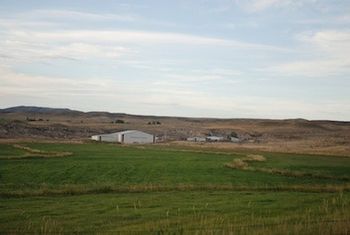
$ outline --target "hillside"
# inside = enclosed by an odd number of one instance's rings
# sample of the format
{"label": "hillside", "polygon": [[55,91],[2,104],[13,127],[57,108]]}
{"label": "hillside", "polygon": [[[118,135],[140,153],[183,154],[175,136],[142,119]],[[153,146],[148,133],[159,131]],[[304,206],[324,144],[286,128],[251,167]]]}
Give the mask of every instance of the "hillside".
{"label": "hillside", "polygon": [[209,134],[225,136],[229,135],[233,132],[241,138],[241,144],[221,143],[195,144],[195,147],[225,148],[229,149],[250,148],[261,150],[287,152],[297,152],[350,155],[350,122],[296,119],[279,120],[259,119],[226,119],[170,117],[133,115],[121,113],[97,112],[84,112],[73,110],[26,106],[19,106],[0,110],[0,138],[4,141],[11,139],[35,139],[58,140],[83,140],[94,134],[101,133],[106,133],[128,129],[137,129],[155,134],[167,142],[173,140],[172,144],[185,144],[193,147],[193,143],[180,142],[191,136],[205,136]]}

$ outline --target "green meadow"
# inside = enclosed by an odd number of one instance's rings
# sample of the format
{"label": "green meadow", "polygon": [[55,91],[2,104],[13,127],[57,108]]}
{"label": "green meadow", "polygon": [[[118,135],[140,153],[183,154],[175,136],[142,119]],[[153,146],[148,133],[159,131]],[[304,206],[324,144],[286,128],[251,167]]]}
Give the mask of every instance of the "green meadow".
{"label": "green meadow", "polygon": [[350,157],[271,153],[258,153],[266,160],[249,162],[249,168],[235,169],[224,166],[236,159],[244,159],[248,153],[214,152],[194,149],[164,148],[156,145],[142,146],[125,146],[113,144],[93,143],[76,144],[44,143],[19,143],[18,145],[8,144],[0,144],[0,234],[21,234],[25,233],[44,234],[86,233],[111,234],[121,233],[156,234],[318,234],[350,234]]}

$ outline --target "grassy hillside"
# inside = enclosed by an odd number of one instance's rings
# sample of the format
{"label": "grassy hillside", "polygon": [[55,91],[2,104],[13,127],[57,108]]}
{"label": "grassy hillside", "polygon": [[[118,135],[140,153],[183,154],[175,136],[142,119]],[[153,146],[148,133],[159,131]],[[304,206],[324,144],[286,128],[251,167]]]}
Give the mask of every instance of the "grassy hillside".
{"label": "grassy hillside", "polygon": [[[345,157],[267,153],[261,153],[266,160],[259,162],[249,162],[249,169],[232,169],[224,165],[238,159],[245,159],[249,153],[238,153],[205,151],[161,148],[157,146],[141,146],[137,147],[95,143],[81,144],[20,143],[16,145],[0,144],[0,233],[16,233],[31,232],[44,234],[70,232],[92,232],[113,233],[117,231],[154,232],[174,232],[205,231],[249,233],[276,233],[290,231],[295,234],[304,233],[344,233],[350,230],[350,177],[350,158]],[[275,171],[264,171],[260,169],[272,169]]]}

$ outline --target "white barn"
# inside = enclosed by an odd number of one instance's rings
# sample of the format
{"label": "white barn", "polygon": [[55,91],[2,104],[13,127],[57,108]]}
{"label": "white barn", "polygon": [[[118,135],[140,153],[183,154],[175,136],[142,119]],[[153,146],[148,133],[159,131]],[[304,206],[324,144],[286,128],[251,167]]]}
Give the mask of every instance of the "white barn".
{"label": "white barn", "polygon": [[154,143],[155,139],[154,135],[149,134],[141,131],[135,130],[126,130],[128,131],[123,131],[114,133],[97,135],[91,136],[92,140],[108,142],[114,142],[130,144],[136,143],[141,144],[150,143]]}

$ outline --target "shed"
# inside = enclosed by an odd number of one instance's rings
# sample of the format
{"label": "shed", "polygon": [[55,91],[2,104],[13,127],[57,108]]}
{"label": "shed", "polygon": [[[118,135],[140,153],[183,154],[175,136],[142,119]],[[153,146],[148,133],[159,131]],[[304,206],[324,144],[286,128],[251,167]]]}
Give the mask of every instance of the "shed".
{"label": "shed", "polygon": [[240,139],[237,137],[232,137],[231,135],[230,140],[231,142],[235,142],[236,143],[240,142]]}
{"label": "shed", "polygon": [[214,142],[223,141],[224,139],[224,137],[216,136],[208,136],[207,135],[206,140],[210,142]]}
{"label": "shed", "polygon": [[187,141],[198,142],[205,142],[206,140],[206,138],[204,137],[191,137],[187,138]]}
{"label": "shed", "polygon": [[91,136],[92,140],[108,142],[114,142],[130,144],[137,143],[141,144],[148,143],[154,143],[155,139],[154,135],[146,133],[141,131],[135,130],[126,130],[128,131],[123,131],[114,133],[97,135]]}

